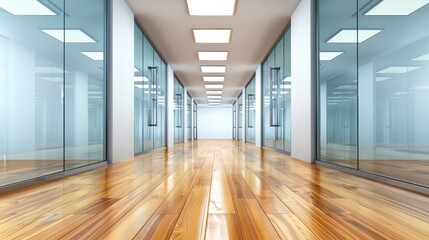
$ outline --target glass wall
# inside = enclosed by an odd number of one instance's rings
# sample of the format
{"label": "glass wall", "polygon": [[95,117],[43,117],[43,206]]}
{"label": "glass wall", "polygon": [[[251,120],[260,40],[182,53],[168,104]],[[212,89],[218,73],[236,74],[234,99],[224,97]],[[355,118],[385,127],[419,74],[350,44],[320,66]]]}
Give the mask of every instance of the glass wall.
{"label": "glass wall", "polygon": [[179,143],[184,141],[184,130],[185,126],[183,126],[185,116],[184,115],[184,88],[177,78],[175,78],[174,85],[174,127],[175,125],[174,132],[174,137],[175,143]]}
{"label": "glass wall", "polygon": [[139,27],[135,24],[135,39],[134,43],[135,47],[134,59],[134,90],[135,98],[134,105],[134,130],[135,154],[139,154],[143,152],[162,147],[166,145],[166,109],[165,105],[166,87],[166,65],[151,44]]}
{"label": "glass wall", "polygon": [[291,149],[291,70],[291,36],[290,29],[287,29],[272,50],[262,65],[263,110],[263,144],[264,146],[280,150],[290,153]]}
{"label": "glass wall", "polygon": [[319,0],[318,4],[319,74],[318,80],[319,96],[318,109],[319,139],[318,160],[324,161],[424,186],[429,186],[429,129],[426,123],[429,115],[425,106],[429,101],[429,30],[425,24],[429,19],[429,6],[427,1],[412,2],[405,0],[363,1]]}
{"label": "glass wall", "polygon": [[246,142],[256,143],[255,142],[255,123],[256,115],[255,110],[256,110],[255,89],[255,77],[252,77],[252,78],[248,84],[245,89],[246,97],[245,95],[246,101],[245,126],[246,132],[245,136]]}
{"label": "glass wall", "polygon": [[244,98],[242,93],[238,98],[237,101],[237,124],[238,130],[237,139],[242,140],[244,139],[244,129],[243,125],[244,109]]}
{"label": "glass wall", "polygon": [[192,97],[191,97],[188,92],[187,96],[186,109],[187,126],[186,131],[186,139],[188,140],[192,140],[192,114]]}
{"label": "glass wall", "polygon": [[[25,9],[20,1],[0,1],[0,177],[0,186],[75,168],[105,160],[105,101],[105,34],[106,12],[105,1],[61,0],[27,0]],[[81,11],[84,4],[85,10]]]}

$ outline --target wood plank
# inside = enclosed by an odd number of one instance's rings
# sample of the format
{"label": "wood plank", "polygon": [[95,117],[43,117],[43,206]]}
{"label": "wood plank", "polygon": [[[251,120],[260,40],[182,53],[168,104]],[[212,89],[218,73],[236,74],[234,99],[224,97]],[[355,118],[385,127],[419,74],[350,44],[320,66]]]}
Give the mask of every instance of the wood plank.
{"label": "wood plank", "polygon": [[254,239],[252,240],[261,239],[280,239],[278,234],[258,203],[255,199],[234,199],[234,203],[236,208],[237,214],[238,219],[243,236],[244,239]]}
{"label": "wood plank", "polygon": [[298,219],[298,217],[293,214],[266,214],[276,229],[282,239],[322,239],[305,226],[305,224]]}
{"label": "wood plank", "polygon": [[227,240],[229,239],[234,240],[238,240],[242,239],[242,237],[238,222],[235,214],[209,214],[208,217],[207,229],[205,239],[208,240]]}

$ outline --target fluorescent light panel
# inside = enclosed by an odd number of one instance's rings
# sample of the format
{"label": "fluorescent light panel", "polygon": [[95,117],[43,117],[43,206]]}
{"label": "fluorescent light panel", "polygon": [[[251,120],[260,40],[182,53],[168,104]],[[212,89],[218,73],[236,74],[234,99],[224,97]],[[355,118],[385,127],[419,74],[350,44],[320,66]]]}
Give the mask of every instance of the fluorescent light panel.
{"label": "fluorescent light panel", "polygon": [[135,76],[134,78],[134,82],[148,82],[148,78],[145,76]]}
{"label": "fluorescent light panel", "polygon": [[93,60],[103,60],[104,58],[104,56],[103,52],[80,52]]}
{"label": "fluorescent light panel", "polygon": [[379,71],[377,73],[394,74],[399,74],[406,73],[422,68],[420,67],[416,67],[398,66],[392,66],[394,67],[389,67]]}
{"label": "fluorescent light panel", "polygon": [[[95,43],[96,41],[92,38],[80,30],[78,29],[66,29],[65,31],[65,35],[66,43]],[[60,29],[43,29],[40,31],[42,31],[58,40],[62,42],[64,42],[64,30]]]}
{"label": "fluorescent light panel", "polygon": [[291,76],[289,76],[285,77],[282,81],[282,82],[286,82],[287,83],[292,81],[292,80]]}
{"label": "fluorescent light panel", "polygon": [[226,71],[226,66],[201,66],[201,72],[204,73],[225,73]]}
{"label": "fluorescent light panel", "polygon": [[194,38],[196,43],[228,43],[230,42],[231,34],[232,30],[230,29],[195,29],[193,30]]}
{"label": "fluorescent light panel", "polygon": [[428,4],[429,2],[428,0],[383,0],[366,13],[365,15],[377,15],[381,16],[394,15],[398,15],[402,16],[405,15],[409,15],[419,9]]}
{"label": "fluorescent light panel", "polygon": [[202,52],[198,52],[198,56],[199,60],[206,61],[226,61],[228,57],[228,52],[204,52],[200,51]]}
{"label": "fluorescent light panel", "polygon": [[343,29],[330,39],[329,38],[328,43],[361,43],[367,40],[377,34],[381,32],[383,30],[377,29],[367,29],[369,30],[359,29],[358,32],[358,37],[357,34],[357,30],[355,29]]}
{"label": "fluorescent light panel", "polygon": [[223,100],[217,99],[208,99],[208,102],[219,102],[219,103]]}
{"label": "fluorescent light panel", "polygon": [[140,72],[140,70],[138,68],[134,67],[134,72]]}
{"label": "fluorescent light panel", "polygon": [[209,99],[221,99],[221,96],[210,95],[206,97]]}
{"label": "fluorescent light panel", "polygon": [[235,10],[236,6],[236,0],[215,0],[217,1],[211,0],[187,0],[188,9],[191,16],[230,16],[234,15]]}
{"label": "fluorescent light panel", "polygon": [[429,53],[424,55],[423,55],[413,59],[411,60],[415,61],[429,61]]}
{"label": "fluorescent light panel", "polygon": [[319,59],[322,61],[330,61],[342,54],[345,52],[320,52],[319,55]]}
{"label": "fluorescent light panel", "polygon": [[392,78],[390,77],[376,77],[376,80],[377,82],[384,81]]}
{"label": "fluorescent light panel", "polygon": [[213,77],[204,76],[203,79],[203,81],[208,82],[222,82],[224,81],[224,77],[213,76]]}
{"label": "fluorescent light panel", "polygon": [[205,92],[207,93],[205,94],[217,94],[221,95],[222,93],[222,91],[217,90],[219,91],[210,90]]}
{"label": "fluorescent light panel", "polygon": [[38,1],[36,0],[0,0],[0,8],[2,8],[8,12],[14,15],[40,16],[44,16],[46,15],[50,16],[53,15],[57,15],[57,14]]}
{"label": "fluorescent light panel", "polygon": [[223,84],[207,84],[204,86],[208,89],[219,89],[223,88]]}

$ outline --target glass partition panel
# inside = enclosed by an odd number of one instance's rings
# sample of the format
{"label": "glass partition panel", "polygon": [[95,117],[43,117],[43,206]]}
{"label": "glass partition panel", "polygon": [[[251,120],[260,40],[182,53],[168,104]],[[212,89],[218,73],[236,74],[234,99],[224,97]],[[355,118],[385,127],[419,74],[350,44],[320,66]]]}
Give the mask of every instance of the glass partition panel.
{"label": "glass partition panel", "polygon": [[[104,118],[105,114],[105,73],[104,69],[105,43],[105,34],[104,30],[105,22],[105,1],[96,1],[75,0],[71,1],[65,1],[65,5],[67,16],[65,23],[66,31],[79,29],[86,36],[86,41],[82,40],[78,40],[72,35],[65,34],[65,97],[65,141],[66,147],[65,151],[66,169],[73,168],[104,160],[104,137],[105,122]],[[81,9],[84,4],[86,9]]]}
{"label": "glass partition panel", "polygon": [[186,139],[188,140],[192,140],[192,97],[188,94],[187,93],[186,114],[187,122],[186,135]]}
{"label": "glass partition panel", "polygon": [[357,19],[349,16],[356,14],[357,4],[353,1],[332,0],[330,1],[319,1],[319,72],[319,95],[320,99],[319,104],[320,119],[319,126],[320,145],[319,160],[353,168],[357,168],[357,72],[356,68],[357,60]]}
{"label": "glass partition panel", "polygon": [[[105,66],[104,62],[105,40],[105,24],[106,14],[105,1],[95,1],[89,2],[65,0],[29,0],[25,3],[30,7],[24,11],[11,1],[1,1],[0,6],[0,178],[0,186],[18,182],[69,169],[78,167],[105,160]],[[82,3],[86,6],[83,11],[81,7]]]}
{"label": "glass partition panel", "polygon": [[243,125],[244,109],[244,98],[242,93],[238,98],[237,101],[237,114],[238,114],[237,118],[238,134],[238,138],[239,140],[243,140],[244,138],[244,129]]}
{"label": "glass partition panel", "polygon": [[148,82],[148,78],[144,75],[143,62],[143,34],[139,27],[135,24],[134,41],[134,67],[135,65],[134,74],[134,153],[139,154],[143,152],[143,136],[144,132],[143,119],[145,117],[143,104],[144,100],[143,98],[144,86],[147,86]]}
{"label": "glass partition panel", "polygon": [[246,135],[245,133],[246,142],[249,142],[254,143],[255,141],[255,119],[256,115],[255,111],[256,107],[255,92],[255,79],[254,76],[246,87],[245,94],[246,92],[246,109],[245,113],[246,123]]}
{"label": "glass partition panel", "polygon": [[174,133],[175,139],[175,143],[179,143],[184,141],[184,127],[186,126],[183,126],[184,120],[184,89],[180,82],[176,79],[175,78],[174,85],[174,97],[175,95],[174,102],[174,125],[175,129]]}

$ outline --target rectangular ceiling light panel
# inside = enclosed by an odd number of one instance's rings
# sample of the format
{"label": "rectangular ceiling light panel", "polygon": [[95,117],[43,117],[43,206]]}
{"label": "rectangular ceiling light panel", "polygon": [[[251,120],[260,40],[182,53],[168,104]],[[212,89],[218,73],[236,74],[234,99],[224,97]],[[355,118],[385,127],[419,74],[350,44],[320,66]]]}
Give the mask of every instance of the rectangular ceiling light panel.
{"label": "rectangular ceiling light panel", "polygon": [[49,16],[54,15],[58,15],[52,11],[44,5],[38,1],[36,0],[0,0],[0,8],[1,8],[14,15],[40,16],[48,15]]}
{"label": "rectangular ceiling light panel", "polygon": [[222,91],[216,91],[210,90],[212,91],[206,91],[206,94],[210,95],[211,94],[218,95],[222,95]]}
{"label": "rectangular ceiling light panel", "polygon": [[210,77],[204,76],[203,79],[204,82],[222,82],[224,81],[224,77]]}
{"label": "rectangular ceiling light panel", "polygon": [[226,66],[201,66],[201,72],[204,73],[225,73],[226,71]]}
{"label": "rectangular ceiling light panel", "polygon": [[320,52],[319,55],[319,59],[322,61],[328,61],[332,60],[342,54],[344,52]]}
{"label": "rectangular ceiling light panel", "polygon": [[429,53],[427,54],[425,54],[416,58],[412,59],[414,61],[429,61]]}
{"label": "rectangular ceiling light panel", "polygon": [[200,51],[202,52],[198,52],[198,56],[199,60],[204,61],[226,61],[228,57],[228,52],[204,52]]}
{"label": "rectangular ceiling light panel", "polygon": [[330,39],[329,38],[328,43],[361,43],[367,40],[377,34],[381,32],[383,30],[377,29],[359,29],[357,37],[357,30],[355,29],[343,29],[340,31]]}
{"label": "rectangular ceiling light panel", "polygon": [[221,99],[221,96],[220,96],[210,95],[212,96],[207,96],[208,99]]}
{"label": "rectangular ceiling light panel", "polygon": [[422,68],[420,67],[416,67],[398,66],[392,66],[394,67],[389,67],[379,71],[376,73],[393,74],[399,74],[406,73]]}
{"label": "rectangular ceiling light panel", "polygon": [[236,7],[236,0],[187,0],[188,9],[191,16],[230,16],[234,15]]}
{"label": "rectangular ceiling light panel", "polygon": [[231,34],[232,30],[230,29],[195,29],[193,30],[194,38],[196,43],[228,43],[230,42]]}
{"label": "rectangular ceiling light panel", "polygon": [[398,15],[399,16],[409,15],[419,9],[428,4],[429,2],[428,0],[383,0],[368,11],[365,15],[370,15],[387,16],[389,15],[394,16]]}
{"label": "rectangular ceiling light panel", "polygon": [[62,42],[64,42],[64,35],[65,33],[65,42],[68,43],[95,43],[96,41],[92,38],[80,30],[78,29],[66,29],[64,33],[64,30],[60,29],[44,29],[40,30],[42,31],[58,40]]}
{"label": "rectangular ceiling light panel", "polygon": [[219,89],[223,88],[223,85],[221,84],[207,84],[204,86],[208,89]]}
{"label": "rectangular ceiling light panel", "polygon": [[208,99],[208,102],[219,102],[220,104],[221,100],[219,99]]}
{"label": "rectangular ceiling light panel", "polygon": [[104,59],[104,55],[103,52],[80,52],[93,60],[97,61],[102,60]]}

